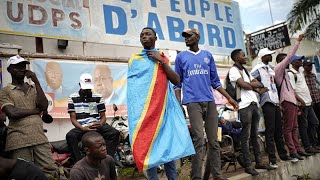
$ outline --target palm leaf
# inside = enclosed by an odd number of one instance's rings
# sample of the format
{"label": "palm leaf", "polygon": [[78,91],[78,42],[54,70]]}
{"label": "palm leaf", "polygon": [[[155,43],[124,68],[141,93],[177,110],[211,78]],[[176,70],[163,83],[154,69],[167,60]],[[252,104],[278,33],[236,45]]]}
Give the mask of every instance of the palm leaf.
{"label": "palm leaf", "polygon": [[317,33],[315,34],[309,34],[311,35],[305,34],[309,38],[314,37],[311,39],[315,39],[320,37],[318,31],[318,27],[313,26],[316,25],[318,24],[316,23],[312,26],[310,26],[320,15],[320,0],[297,0],[294,5],[292,9],[288,15],[288,21],[289,29],[294,33],[305,28],[307,26],[311,27],[311,29],[307,32],[312,33]]}

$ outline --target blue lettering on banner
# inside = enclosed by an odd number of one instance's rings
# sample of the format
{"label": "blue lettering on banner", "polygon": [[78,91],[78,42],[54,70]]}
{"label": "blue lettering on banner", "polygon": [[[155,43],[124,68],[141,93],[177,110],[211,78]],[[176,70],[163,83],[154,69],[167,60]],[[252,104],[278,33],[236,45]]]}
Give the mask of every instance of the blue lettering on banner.
{"label": "blue lettering on banner", "polygon": [[[184,28],[184,21],[183,23],[182,19],[173,17],[167,16],[167,20],[169,36],[170,41],[183,42],[184,42],[184,38],[182,37],[181,32],[183,32]],[[176,23],[176,27],[175,25]]]}
{"label": "blue lettering on banner", "polygon": [[221,21],[222,21],[224,20],[220,17],[219,8],[218,4],[214,3],[214,7],[216,18],[216,20]]}
{"label": "blue lettering on banner", "polygon": [[200,33],[200,37],[199,44],[201,44],[201,45],[205,43],[205,37],[204,39],[205,35],[204,37],[204,31],[202,23],[195,21],[189,21],[188,24],[189,28],[194,28],[198,29],[199,33]]}
{"label": "blue lettering on banner", "polygon": [[150,0],[151,7],[155,7],[156,9],[157,5],[156,0]]}
{"label": "blue lettering on banner", "polygon": [[234,22],[231,20],[232,14],[230,11],[232,10],[231,7],[225,6],[225,9],[227,22],[232,23]]}
{"label": "blue lettering on banner", "polygon": [[171,11],[178,12],[180,12],[180,9],[176,9],[178,8],[175,6],[180,4],[180,2],[176,0],[170,0],[171,7]]}
{"label": "blue lettering on banner", "polygon": [[192,15],[196,15],[196,11],[195,6],[196,8],[195,4],[195,0],[190,0],[190,2],[189,4],[189,0],[185,0],[185,9],[187,14]]}
{"label": "blue lettering on banner", "polygon": [[[127,32],[127,20],[125,11],[120,7],[107,5],[104,5],[103,8],[104,12],[105,24],[105,29],[107,34],[125,35]],[[112,14],[114,13],[116,15],[118,24],[118,27],[114,27],[114,23]]]}
{"label": "blue lettering on banner", "polygon": [[209,43],[210,46],[214,46],[214,38],[217,41],[218,47],[222,47],[222,41],[220,35],[220,31],[218,27],[218,26],[211,24],[207,24],[208,35]]}
{"label": "blue lettering on banner", "polygon": [[[147,4],[139,5],[132,3],[132,0],[121,0],[121,3],[110,3],[113,5],[103,5],[104,14],[105,30],[106,34],[121,35],[128,41],[121,41],[131,45],[131,42],[138,42],[134,39],[132,39],[133,33],[137,29],[127,29],[131,28],[143,27],[147,26],[153,28],[157,34],[158,40],[160,40],[160,48],[167,48],[172,49],[176,48],[180,50],[185,48],[185,44],[171,44],[174,42],[184,42],[184,39],[180,33],[187,28],[195,28],[199,30],[200,36],[199,44],[211,51],[216,52],[223,50],[222,54],[230,53],[230,50],[236,48],[244,48],[244,44],[242,38],[242,29],[238,15],[238,6],[232,1],[229,3],[223,3],[218,1],[208,0],[170,0],[166,1],[156,0],[149,0]],[[201,73],[201,71],[199,70],[189,73],[194,74]],[[218,47],[219,50],[214,49],[211,47]],[[131,25],[136,22],[138,24]]]}
{"label": "blue lettering on banner", "polygon": [[148,27],[152,27],[155,31],[156,32],[159,39],[163,40],[165,39],[163,34],[162,30],[157,14],[153,13],[149,13],[148,16],[148,21],[147,25]]}
{"label": "blue lettering on banner", "polygon": [[[228,27],[223,27],[225,40],[226,43],[226,47],[229,48],[234,48],[236,47],[236,43],[235,38],[236,40],[235,35],[235,33],[233,29]],[[231,39],[229,38],[229,34],[231,35]]]}

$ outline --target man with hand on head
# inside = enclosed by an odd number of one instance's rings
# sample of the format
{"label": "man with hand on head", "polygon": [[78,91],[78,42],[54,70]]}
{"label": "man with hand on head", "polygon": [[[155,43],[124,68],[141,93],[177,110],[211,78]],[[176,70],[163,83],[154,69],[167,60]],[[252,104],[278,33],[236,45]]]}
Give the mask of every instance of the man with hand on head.
{"label": "man with hand on head", "polygon": [[70,95],[68,101],[68,110],[70,117],[72,123],[75,127],[67,133],[66,138],[70,151],[75,161],[79,161],[82,157],[78,145],[78,143],[83,135],[87,132],[92,131],[96,131],[102,135],[106,142],[109,155],[113,157],[116,151],[116,147],[118,143],[119,139],[120,132],[112,127],[106,123],[105,110],[106,112],[104,101],[101,95],[93,93],[92,90],[94,85],[93,84],[92,75],[85,73],[80,76],[80,90],[76,93]]}
{"label": "man with hand on head", "polygon": [[[11,157],[15,159],[20,158],[33,162],[48,176],[55,176],[57,167],[51,157],[50,146],[47,138],[44,133],[43,126],[43,122],[40,115],[44,112],[46,112],[48,107],[48,101],[40,85],[39,81],[34,72],[26,69],[26,65],[31,63],[18,55],[8,58],[8,71],[11,75],[12,79],[12,83],[9,84],[4,88],[0,90],[0,98],[1,110],[5,113],[9,120],[6,144],[6,151],[8,151]],[[32,86],[24,81],[25,77],[31,80],[34,84]]]}

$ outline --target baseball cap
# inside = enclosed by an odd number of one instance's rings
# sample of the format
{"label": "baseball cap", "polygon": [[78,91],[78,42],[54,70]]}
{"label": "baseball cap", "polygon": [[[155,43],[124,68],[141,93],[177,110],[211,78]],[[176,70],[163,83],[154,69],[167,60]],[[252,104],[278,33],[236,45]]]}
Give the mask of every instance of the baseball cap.
{"label": "baseball cap", "polygon": [[200,35],[199,31],[197,29],[193,28],[189,29],[187,29],[182,32],[182,36],[185,37],[187,33],[188,34],[190,35],[195,34]]}
{"label": "baseball cap", "polygon": [[27,64],[29,64],[31,63],[18,55],[16,55],[11,57],[10,57],[7,62],[7,66],[9,67],[10,65],[14,65],[19,63],[24,62]]}
{"label": "baseball cap", "polygon": [[303,61],[303,65],[312,64],[316,64],[310,59],[306,59]]}
{"label": "baseball cap", "polygon": [[260,49],[258,53],[258,56],[261,58],[266,55],[270,55],[275,53],[275,51],[272,51],[267,48],[262,48],[264,49]]}
{"label": "baseball cap", "polygon": [[290,60],[291,63],[295,61],[304,59],[304,56],[302,56],[294,55]]}
{"label": "baseball cap", "polygon": [[80,85],[81,89],[93,89],[93,87],[94,87],[92,78],[91,74],[85,73],[81,75],[80,78]]}

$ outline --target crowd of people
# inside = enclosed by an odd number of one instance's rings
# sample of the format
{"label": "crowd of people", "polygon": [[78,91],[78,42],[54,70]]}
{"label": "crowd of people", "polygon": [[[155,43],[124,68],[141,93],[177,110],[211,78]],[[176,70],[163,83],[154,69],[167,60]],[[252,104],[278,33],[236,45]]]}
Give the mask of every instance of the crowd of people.
{"label": "crowd of people", "polygon": [[[182,32],[186,45],[189,49],[178,54],[175,61],[175,70],[171,69],[168,59],[154,48],[157,37],[156,32],[148,27],[141,30],[140,41],[147,54],[143,55],[160,69],[166,80],[174,84],[174,94],[170,94],[175,100],[178,105],[172,107],[175,111],[168,111],[182,114],[186,105],[191,125],[192,140],[195,151],[191,158],[191,179],[204,179],[202,172],[203,165],[209,170],[215,180],[227,179],[221,174],[220,148],[217,136],[218,128],[218,115],[212,89],[218,90],[227,100],[229,104],[238,112],[242,127],[241,136],[241,149],[243,156],[245,168],[245,172],[255,176],[259,174],[255,169],[265,169],[269,170],[278,168],[275,147],[280,159],[286,161],[297,162],[320,151],[319,145],[320,141],[319,120],[320,116],[320,85],[312,71],[312,61],[301,56],[295,54],[304,35],[300,35],[288,54],[281,53],[277,55],[275,68],[271,66],[273,52],[266,48],[259,51],[258,55],[261,60],[250,72],[246,68],[247,58],[244,51],[240,49],[232,50],[231,57],[235,64],[230,69],[226,78],[239,93],[234,97],[230,96],[221,84],[213,56],[209,51],[199,49],[200,32],[196,29],[188,29]],[[5,149],[9,157],[0,157],[0,177],[14,179],[43,179],[47,177],[58,178],[58,168],[52,159],[48,140],[43,130],[43,122],[41,116],[47,112],[48,102],[35,73],[27,69],[28,61],[17,55],[8,59],[8,71],[11,75],[12,82],[0,90],[1,120],[4,121],[4,114],[9,120]],[[71,123],[76,127],[67,133],[66,139],[75,164],[70,172],[70,179],[74,180],[87,179],[117,179],[114,156],[119,139],[119,132],[106,123],[105,110],[105,101],[102,95],[93,92],[95,81],[90,74],[82,74],[79,82],[80,90],[69,97],[67,110],[70,115]],[[269,160],[268,164],[263,164],[258,142],[258,129],[260,118],[259,108],[262,108],[265,124],[266,145]],[[170,160],[164,165],[168,179],[173,180],[178,178],[174,160]],[[203,164],[202,156],[204,149],[204,128],[208,141],[207,162]],[[158,179],[156,166],[147,170],[148,179],[154,180]],[[255,167],[252,162],[250,157],[249,144],[254,147]],[[81,154],[78,144],[81,140],[85,155]],[[24,82],[25,77],[30,79],[34,84]],[[162,110],[153,108],[151,113]],[[299,141],[299,134],[302,141],[302,147]],[[30,173],[21,174],[27,169]],[[175,151],[173,148],[166,151]],[[189,133],[187,138],[191,139]],[[1,155],[6,154],[1,151]],[[168,87],[172,86],[169,82]]]}

